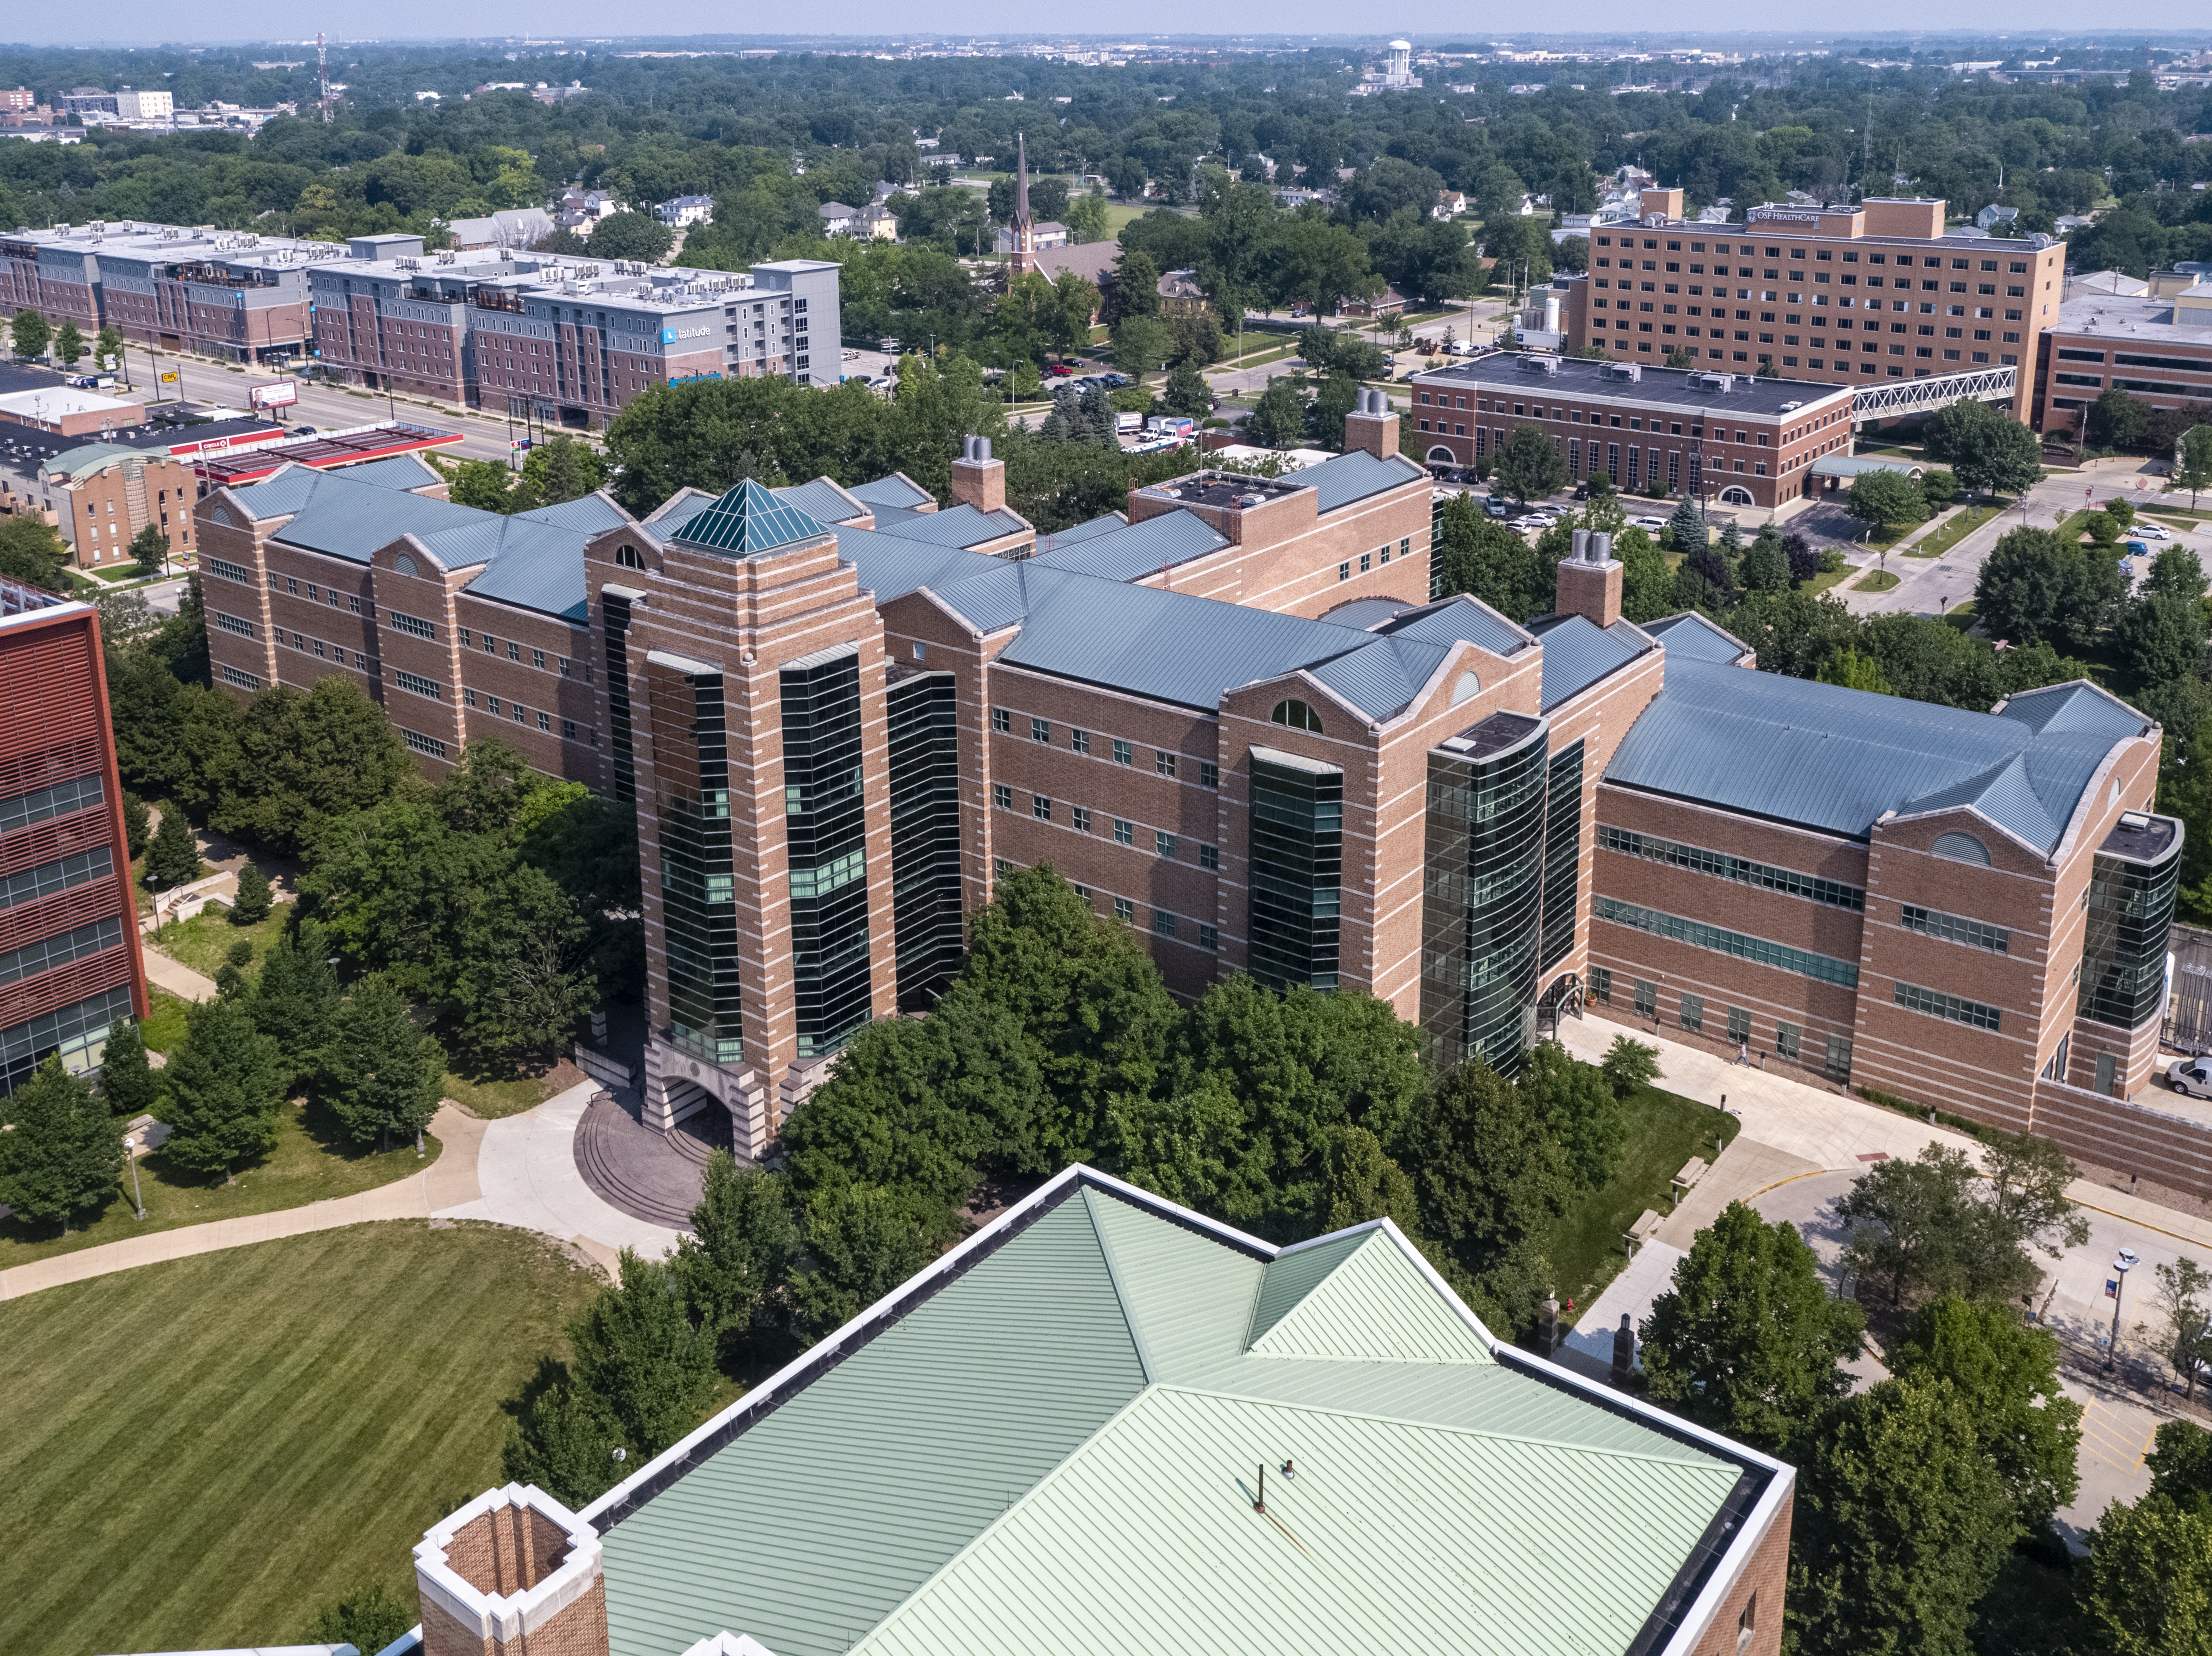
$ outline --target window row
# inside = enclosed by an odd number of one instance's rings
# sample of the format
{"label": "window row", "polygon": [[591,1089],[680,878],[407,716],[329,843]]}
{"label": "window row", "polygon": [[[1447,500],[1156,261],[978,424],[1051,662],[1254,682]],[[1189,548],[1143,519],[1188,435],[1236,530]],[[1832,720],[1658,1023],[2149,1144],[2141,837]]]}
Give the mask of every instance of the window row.
{"label": "window row", "polygon": [[[1178,777],[1181,755],[1172,749],[1152,749],[1153,767],[1158,775],[1173,779]],[[1093,755],[1094,732],[1069,726],[1067,750],[1085,756]],[[1026,721],[1030,740],[1045,746],[1054,746],[1053,727],[1049,720],[1030,715]],[[1110,760],[1117,765],[1133,767],[1135,748],[1131,741],[1110,737]],[[1015,715],[1008,709],[994,707],[991,713],[992,729],[995,733],[1012,734],[1015,727]],[[1219,785],[1218,764],[1200,760],[1196,763],[1199,786],[1217,789]]]}
{"label": "window row", "polygon": [[[564,678],[576,676],[576,663],[569,657],[549,654],[542,648],[528,647],[529,665],[538,670],[555,670]],[[465,627],[459,629],[460,646],[465,649],[480,648],[484,654],[499,655],[502,641],[488,633],[477,634]],[[525,659],[526,646],[514,639],[503,640],[505,658],[519,663]],[[582,663],[582,678],[588,682],[592,678],[589,662]]]}
{"label": "window row", "polygon": [[[1172,913],[1155,908],[1151,912],[1151,928],[1155,936],[1171,940],[1184,940],[1182,919]],[[1203,951],[1218,952],[1220,945],[1217,926],[1199,922],[1195,924],[1196,946]],[[1115,897],[1110,900],[1113,916],[1115,920],[1133,926],[1135,922],[1135,905],[1133,899]],[[1073,892],[1088,905],[1095,902],[1096,895],[1091,887],[1080,883],[1071,883]],[[1018,866],[1008,858],[994,858],[994,872],[1000,878],[1012,873]]]}
{"label": "window row", "polygon": [[[1049,822],[1059,820],[1056,813],[1063,803],[1034,792],[1029,796],[1031,817]],[[1174,860],[1178,858],[1179,836],[1165,831],[1151,830],[1155,854],[1163,859]],[[1068,805],[1068,823],[1079,834],[1097,833],[1095,813],[1091,807]],[[1136,824],[1124,819],[1109,817],[1110,837],[1118,844],[1134,845],[1139,830]],[[1218,846],[1200,842],[1195,850],[1199,867],[1212,870],[1218,868]],[[1013,792],[1007,785],[994,784],[993,802],[998,810],[1014,810]]]}
{"label": "window row", "polygon": [[1936,1017],[1993,1032],[2001,1030],[2001,1010],[1900,980],[1893,985],[1893,1003],[1899,1006]]}
{"label": "window row", "polygon": [[1843,961],[1604,897],[1597,897],[1593,903],[1593,917],[1654,935],[1854,989],[1859,978],[1856,963]]}
{"label": "window row", "polygon": [[351,665],[356,670],[374,676],[378,670],[374,658],[358,651],[349,652],[345,647],[292,632],[280,627],[275,629],[275,640],[281,646],[287,646],[320,659],[331,660],[339,666]]}
{"label": "window row", "polygon": [[[482,710],[495,718],[509,718],[514,724],[527,725],[534,721],[536,729],[550,733],[555,729],[555,715],[544,709],[530,710],[519,701],[489,695],[479,696],[477,690],[464,688],[463,701],[465,707]],[[562,739],[597,747],[599,742],[595,727],[579,725],[574,720],[564,718],[557,721]],[[720,814],[727,816],[726,803]]]}
{"label": "window row", "polygon": [[[1376,552],[1359,554],[1356,561],[1358,573],[1364,574],[1378,567],[1387,567],[1392,562],[1393,549],[1387,543]],[[1336,577],[1340,582],[1349,580],[1354,572],[1354,561],[1349,560],[1340,562]],[[1397,555],[1401,559],[1410,555],[1411,537],[1400,538],[1396,549]]]}
{"label": "window row", "polygon": [[[373,621],[376,616],[374,603],[365,603],[357,593],[343,592],[334,587],[319,587],[317,583],[287,576],[284,581],[289,596],[303,596],[311,602],[325,603],[331,608],[344,608],[349,613],[363,614]],[[227,578],[252,581],[250,572],[240,570],[236,575]]]}
{"label": "window row", "polygon": [[[1928,269],[1941,269],[1944,258],[1937,254],[1916,255],[1899,252],[1893,256],[1897,266],[1913,267],[1916,258]],[[1865,264],[1878,266],[1889,263],[1893,255],[1881,252],[1865,252]],[[2023,259],[2008,260],[2009,273],[2027,275],[2030,264]],[[1814,263],[1833,263],[1833,250],[1818,248],[1811,254]],[[1722,240],[1711,243],[1711,252],[1723,257],[1730,253],[1732,243]],[[1787,256],[1793,261],[1806,261],[1808,253],[1804,246],[1791,246]],[[1764,246],[1764,258],[1777,260],[1784,256],[1781,246],[1768,245]],[[1843,263],[1855,264],[1861,263],[1861,250],[1843,251]],[[1757,254],[1760,244],[1735,244],[1742,257]],[[1637,237],[1624,234],[1618,241],[1623,250],[1632,250],[1638,245]],[[1979,270],[1994,274],[1999,266],[1995,259],[1980,259]],[[1688,251],[1702,254],[1709,251],[1706,240],[1691,240]],[[1971,267],[1969,259],[1954,258],[1951,262],[1953,270],[1966,270]],[[1644,238],[1640,244],[1644,250],[1659,251],[1658,238]],[[1671,238],[1666,241],[1667,251],[1683,252],[1683,240]],[[1602,234],[1595,239],[1597,246],[1612,247],[1615,239]],[[1601,267],[1610,266],[1610,258],[1600,258],[1595,262]],[[1754,272],[1746,266],[1738,274],[1749,277]],[[1715,265],[1715,274],[1726,274],[1726,266]],[[1776,279],[1778,270],[1767,270],[1767,279]],[[1633,262],[1625,258],[1621,262],[1625,269]]]}
{"label": "window row", "polygon": [[0,911],[81,885],[112,874],[113,864],[110,849],[103,846],[0,877]]}
{"label": "window row", "polygon": [[2001,955],[2008,954],[2008,930],[1983,922],[1909,904],[1901,906],[1903,924],[1908,930]]}
{"label": "window row", "polygon": [[[1826,1038],[1824,1069],[1829,1078],[1840,1082],[1849,1080],[1852,1043],[1848,1036],[1832,1035]],[[1803,1027],[1798,1023],[1777,1019],[1773,1027],[1772,1051],[1780,1057],[1802,1061]],[[1680,1027],[1688,1033],[1705,1034],[1705,998],[1685,992],[1679,996],[1677,1015]],[[1726,1039],[1741,1046],[1750,1046],[1754,1033],[1750,1010],[1737,1006],[1726,1009]],[[1659,986],[1655,981],[1637,979],[1632,981],[1633,1006],[1638,1016],[1658,1020]],[[1590,998],[1600,1004],[1613,1004],[1613,974],[1609,968],[1592,966],[1589,972]]]}
{"label": "window row", "polygon": [[101,775],[96,773],[0,800],[0,834],[82,810],[105,801]]}
{"label": "window row", "polygon": [[1600,823],[1597,845],[1603,849],[1856,912],[1863,912],[1865,891],[1848,884]]}

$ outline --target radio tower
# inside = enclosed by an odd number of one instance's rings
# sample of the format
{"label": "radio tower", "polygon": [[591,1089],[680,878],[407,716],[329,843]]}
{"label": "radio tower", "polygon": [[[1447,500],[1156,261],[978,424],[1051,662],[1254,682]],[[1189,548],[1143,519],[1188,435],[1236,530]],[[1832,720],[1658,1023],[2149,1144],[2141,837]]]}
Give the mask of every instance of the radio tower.
{"label": "radio tower", "polygon": [[328,124],[333,121],[332,100],[327,73],[325,39],[323,32],[319,31],[317,42],[319,80],[319,99],[322,123]]}

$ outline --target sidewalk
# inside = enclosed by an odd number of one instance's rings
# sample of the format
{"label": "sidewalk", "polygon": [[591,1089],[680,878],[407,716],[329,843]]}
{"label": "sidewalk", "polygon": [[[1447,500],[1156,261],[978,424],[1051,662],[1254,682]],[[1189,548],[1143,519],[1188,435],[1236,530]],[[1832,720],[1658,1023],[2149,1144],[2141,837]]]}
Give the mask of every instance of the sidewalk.
{"label": "sidewalk", "polygon": [[[1741,1119],[1745,1137],[1819,1170],[1862,1172],[1863,1162],[1881,1156],[1912,1157],[1931,1142],[1975,1153],[1978,1143],[1963,1134],[1794,1080],[1786,1075],[1741,1066],[1719,1054],[1677,1042],[1639,1027],[1593,1015],[1562,1021],[1562,1042],[1571,1054],[1590,1063],[1599,1062],[1615,1035],[1624,1034],[1661,1052],[1662,1085],[1668,1090],[1728,1110]],[[2067,1194],[2080,1207],[2197,1247],[2212,1249],[2212,1222],[2086,1180],[2075,1180]]]}
{"label": "sidewalk", "polygon": [[0,1301],[143,1265],[372,1221],[431,1217],[437,1205],[468,1201],[477,1192],[477,1157],[486,1123],[445,1105],[433,1119],[430,1131],[443,1144],[440,1158],[422,1172],[370,1191],[305,1206],[186,1226],[40,1260],[0,1272]]}
{"label": "sidewalk", "polygon": [[187,1001],[194,1003],[213,999],[218,992],[215,981],[142,940],[142,950],[149,982]]}

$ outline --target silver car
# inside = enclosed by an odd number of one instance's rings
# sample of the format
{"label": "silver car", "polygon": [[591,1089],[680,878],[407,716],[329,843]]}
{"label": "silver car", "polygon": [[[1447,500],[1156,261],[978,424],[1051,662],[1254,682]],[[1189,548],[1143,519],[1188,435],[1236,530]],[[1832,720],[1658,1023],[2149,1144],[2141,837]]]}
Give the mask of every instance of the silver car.
{"label": "silver car", "polygon": [[2166,1070],[2166,1082],[2173,1090],[2198,1098],[2212,1097],[2212,1057],[2176,1059]]}

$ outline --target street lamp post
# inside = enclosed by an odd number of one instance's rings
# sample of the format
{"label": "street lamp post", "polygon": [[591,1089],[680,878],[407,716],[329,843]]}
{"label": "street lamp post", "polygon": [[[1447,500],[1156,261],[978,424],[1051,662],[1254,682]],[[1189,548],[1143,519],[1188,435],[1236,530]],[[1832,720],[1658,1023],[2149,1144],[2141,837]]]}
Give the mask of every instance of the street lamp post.
{"label": "street lamp post", "polygon": [[2118,1274],[2112,1286],[2115,1305],[2111,1333],[2102,1371],[2108,1375],[2114,1371],[2115,1361],[2126,1276],[2133,1265],[2139,1262],[2139,1256],[2134,1250],[2124,1247],[2118,1251],[2112,1267]]}
{"label": "street lamp post", "polygon": [[136,1156],[137,1140],[135,1135],[126,1135],[123,1141],[126,1152],[126,1158],[130,1162],[133,1177],[134,1201],[137,1219],[143,1222],[146,1216],[139,1181]]}

